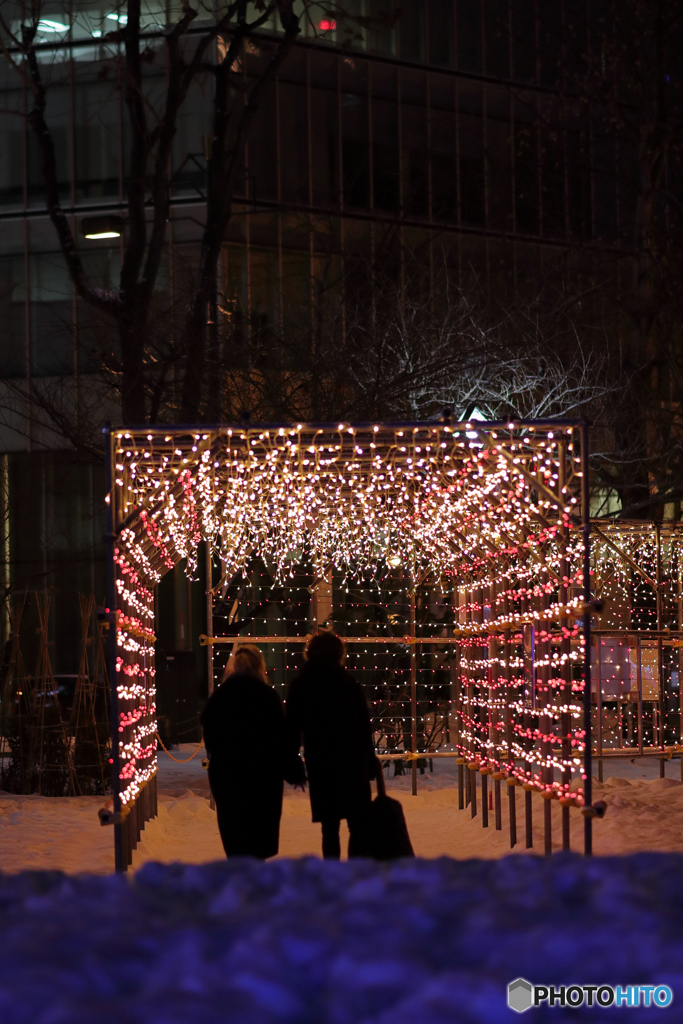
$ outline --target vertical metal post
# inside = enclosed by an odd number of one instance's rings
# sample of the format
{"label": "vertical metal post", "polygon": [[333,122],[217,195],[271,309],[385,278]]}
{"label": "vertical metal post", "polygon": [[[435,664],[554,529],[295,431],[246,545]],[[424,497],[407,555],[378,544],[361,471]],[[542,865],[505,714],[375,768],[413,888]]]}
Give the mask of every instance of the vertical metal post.
{"label": "vertical metal post", "polygon": [[617,695],[617,723],[615,741],[617,747],[624,747],[624,701],[622,695]]}
{"label": "vertical metal post", "polygon": [[3,626],[2,637],[3,644],[8,641],[11,631],[10,603],[11,575],[10,495],[9,484],[9,454],[3,454],[0,458],[0,499],[2,510],[2,559],[3,563],[2,582],[4,597],[2,608],[2,622]]}
{"label": "vertical metal post", "polygon": [[[488,695],[488,669],[484,675],[481,666],[486,663],[488,648],[481,637],[475,639],[476,665],[473,675],[473,707],[471,717],[473,755],[478,765],[482,766],[486,765],[488,757],[487,743],[483,740],[484,730],[488,728],[488,719],[490,712],[485,709],[484,694]],[[480,625],[484,622],[484,589],[479,586],[472,590],[473,621]],[[473,774],[473,784],[476,789],[477,779],[477,770]],[[476,726],[473,724],[476,716]]]}
{"label": "vertical metal post", "polygon": [[[570,658],[571,644],[567,636],[568,619],[562,618],[559,625],[563,631],[563,638],[561,642],[561,653],[563,657],[562,676],[563,680],[562,693],[562,702],[567,708],[572,701],[572,671]],[[563,712],[561,716],[561,744],[563,765],[561,779],[563,789],[569,786],[571,779],[571,772],[569,766],[572,752],[570,735],[571,731],[571,718],[569,712]],[[558,595],[561,602],[566,602],[569,597],[568,588],[569,566],[567,555],[567,547],[569,539],[569,530],[564,524],[560,529],[562,548],[562,556],[560,564],[560,575],[563,581]],[[567,449],[565,440],[560,440],[559,446],[558,492],[563,496],[567,478]],[[568,806],[561,805],[562,847],[565,852],[570,850],[570,812]]]}
{"label": "vertical metal post", "polygon": [[494,776],[494,803],[495,825],[495,829],[499,831],[502,829],[502,818],[501,795],[501,773],[497,772]]}
{"label": "vertical metal post", "polygon": [[[677,568],[677,629],[679,633],[679,642],[680,640],[680,634],[683,627],[683,584],[681,566],[680,549],[676,551]],[[678,675],[679,697],[679,742],[683,744],[683,648],[678,646]],[[672,533],[671,543],[672,545],[672,561],[673,559],[674,537],[677,535]],[[683,756],[681,759],[681,770],[683,776]]]}
{"label": "vertical metal post", "polygon": [[[251,218],[249,209],[244,219],[245,243],[246,280],[246,316],[248,351],[248,364],[251,371],[253,357],[252,342],[251,269]],[[240,55],[242,64],[243,104],[246,108],[248,94],[247,85],[248,81],[247,58],[247,48],[243,41]],[[249,146],[248,141],[245,143],[243,160],[245,176],[245,188],[247,204],[250,199],[250,179]]]}
{"label": "vertical metal post", "polygon": [[278,280],[278,321],[280,336],[283,337],[283,258],[282,235],[282,217],[281,200],[282,196],[281,179],[281,145],[280,122],[280,78],[276,75],[274,84],[275,92],[275,159],[276,167],[275,171],[276,183],[277,215],[277,236]]}
{"label": "vertical metal post", "polygon": [[456,663],[455,672],[455,698],[454,702],[455,708],[455,747],[457,752],[462,755],[460,736],[461,732],[460,729],[462,701],[461,659],[461,649],[457,645],[455,653],[455,659]]}
{"label": "vertical metal post", "polygon": [[[305,83],[306,91],[306,122],[308,199],[309,211],[313,205],[313,174],[312,167],[313,163],[312,152],[313,147],[312,136],[311,85],[310,51],[306,50],[305,58],[306,79]],[[309,221],[309,264],[310,286],[310,317],[312,337],[312,352],[314,359],[316,355],[315,342],[315,279],[314,256],[314,231],[312,217]],[[317,418],[317,409],[314,403],[313,414]]]}
{"label": "vertical metal post", "polygon": [[402,312],[405,293],[405,254],[404,250],[405,238],[404,213],[404,177],[403,154],[402,107],[402,92],[401,71],[400,66],[396,72],[396,102],[398,161],[398,185],[399,221],[400,225],[399,232],[400,283],[401,308]]}
{"label": "vertical metal post", "polygon": [[601,649],[602,639],[600,635],[596,635],[596,660],[597,678],[596,682],[597,704],[598,745],[598,757],[599,781],[603,782],[603,718],[602,699],[601,682],[602,678],[601,667]]}
{"label": "vertical metal post", "polygon": [[533,847],[532,809],[532,790],[525,788],[525,819],[526,841],[526,848],[529,849]]}
{"label": "vertical metal post", "polygon": [[[459,107],[459,79],[454,76],[454,118],[455,166],[458,170],[456,176],[456,187],[455,191],[457,220],[458,228],[462,222],[462,189],[461,185],[462,177],[460,171],[460,130]],[[457,285],[461,288],[463,279],[462,266],[462,233],[459,229],[456,234],[457,242]],[[454,44],[454,53],[458,53],[457,40]],[[513,201],[512,205],[513,217],[515,212],[515,205]],[[458,18],[453,18],[454,27]]]}
{"label": "vertical metal post", "polygon": [[544,794],[544,856],[552,856],[552,818],[551,799],[549,794]]}
{"label": "vertical metal post", "polygon": [[561,810],[562,832],[562,847],[563,851],[570,851],[570,816],[569,807],[562,805]]}
{"label": "vertical metal post", "polygon": [[[555,727],[554,720],[548,712],[552,704],[550,680],[550,666],[552,662],[551,646],[548,640],[541,639],[537,644],[537,656],[540,663],[540,678],[542,689],[540,696],[541,713],[539,719],[541,731],[546,738],[541,741],[541,751],[544,762],[541,775],[543,783],[552,792],[554,781],[554,768],[548,764],[552,757],[552,750],[553,744],[548,737],[554,732]],[[544,811],[545,851],[548,856],[551,852],[549,832],[551,822],[550,813],[550,802],[544,791]],[[549,600],[546,594],[538,598],[539,612],[549,606]],[[536,676],[537,667],[534,667],[534,676]]]}
{"label": "vertical metal post", "polygon": [[[69,48],[69,138],[71,186],[70,191],[71,207],[72,211],[70,221],[72,234],[76,238],[76,219],[74,214],[76,203],[76,180],[77,174],[75,133],[76,129],[74,71],[74,62],[73,49]],[[78,316],[77,293],[73,284],[71,289],[72,303],[72,347],[74,390],[74,408],[77,431],[78,431],[80,402],[79,389],[78,329]],[[70,42],[73,34],[73,26],[69,30]]]}
{"label": "vertical metal post", "polygon": [[[431,226],[433,223],[433,184],[432,161],[433,144],[432,139],[431,90],[431,76],[428,71],[425,76],[426,126],[427,144],[426,148],[427,166],[427,193],[428,219]],[[429,270],[429,292],[430,310],[433,309],[434,295],[434,263],[433,244],[434,234],[433,229],[429,231],[428,240]],[[486,117],[484,109],[483,125],[485,133]],[[485,192],[485,204],[486,202],[486,174],[485,176],[484,186]],[[487,237],[485,243],[487,253],[489,244]],[[486,153],[486,143],[484,139],[484,153]],[[428,41],[428,28],[426,27],[426,37]],[[487,280],[489,279],[487,267]]]}
{"label": "vertical metal post", "polygon": [[513,848],[517,843],[516,820],[516,802],[515,779],[509,778],[506,780],[508,788],[509,810],[510,848]]}
{"label": "vertical metal post", "polygon": [[[28,122],[27,87],[24,83],[22,91],[23,112],[22,125],[22,161],[23,225],[23,236],[24,304],[24,368],[27,396],[31,391],[31,286],[30,263],[30,231],[28,215],[29,196],[28,191]],[[27,449],[30,453],[32,449],[32,416],[31,401],[27,397],[25,407],[27,442]]]}
{"label": "vertical metal post", "polygon": [[[468,760],[475,756],[475,745],[476,741],[474,721],[475,698],[474,691],[473,653],[474,647],[470,645],[467,648],[467,660],[465,674],[467,685],[467,712],[466,723],[469,733],[469,737],[467,741],[468,749],[465,754]],[[466,591],[466,622],[474,622],[473,604],[474,600],[474,591],[469,587]],[[471,773],[468,768],[468,794],[471,794]]]}
{"label": "vertical metal post", "polygon": [[657,640],[658,662],[658,695],[659,699],[658,732],[658,737],[660,749],[664,749],[664,729],[665,695],[663,658],[662,623],[662,575],[661,552],[661,524],[656,522],[656,582],[657,586],[656,599],[657,624],[658,636]]}
{"label": "vertical metal post", "polygon": [[[119,717],[116,669],[117,641],[116,594],[115,577],[114,548],[116,538],[115,527],[116,523],[115,502],[113,438],[110,423],[104,426],[105,458],[105,481],[107,509],[105,543],[106,541],[106,581],[107,603],[106,611],[108,622],[107,667],[110,689],[110,719],[113,810],[115,815],[121,814],[121,805],[119,783],[119,738],[118,727]],[[128,865],[128,855],[124,848],[124,825],[114,824],[115,870],[119,872],[125,871]]]}
{"label": "vertical metal post", "polygon": [[[592,717],[591,694],[591,618],[590,609],[586,607],[583,617],[584,651],[584,795],[586,809],[590,811],[592,804]],[[590,561],[590,499],[589,476],[589,435],[588,422],[584,419],[581,424],[582,510],[583,558],[583,580],[584,600],[587,606],[591,600]],[[584,852],[586,856],[592,855],[592,819],[589,812],[584,819]]]}
{"label": "vertical metal post", "polygon": [[[510,660],[510,630],[506,629],[503,633],[504,638],[505,682],[504,686],[505,700],[504,718],[505,730],[506,762],[506,768],[509,772],[514,769],[513,744],[513,725],[511,703],[513,698],[512,689],[512,674]],[[509,602],[506,596],[503,605],[503,612],[506,616],[509,612]]]}
{"label": "vertical metal post", "polygon": [[[411,744],[413,756],[417,753],[417,692],[416,688],[417,666],[417,652],[416,645],[413,641],[411,645],[411,661],[410,674],[411,696]],[[415,606],[416,596],[414,586],[410,594],[410,635],[414,640],[416,633],[416,611]],[[412,790],[412,795],[417,795],[417,763],[414,756],[411,762]]]}
{"label": "vertical metal post", "polygon": [[[213,637],[213,602],[212,579],[212,569],[211,546],[208,538],[205,542],[205,565],[206,587],[206,633],[208,637]],[[214,686],[214,670],[213,647],[213,643],[207,643],[207,652],[208,690],[209,695],[213,694]]]}
{"label": "vertical metal post", "polygon": [[640,633],[637,637],[637,681],[638,703],[638,741],[639,753],[642,757],[644,744],[643,733],[643,711],[642,688],[642,646]]}
{"label": "vertical metal post", "polygon": [[339,241],[341,280],[341,329],[342,347],[346,344],[346,303],[347,292],[345,278],[345,241],[344,202],[343,151],[342,93],[342,80],[341,67],[342,55],[340,54],[336,57],[337,77],[336,85],[337,119],[337,162],[339,221]]}
{"label": "vertical metal post", "polygon": [[482,817],[482,828],[488,828],[488,777],[487,770],[485,769],[481,771],[481,781]]}
{"label": "vertical metal post", "polygon": [[[368,204],[370,211],[374,211],[374,163],[373,140],[373,88],[372,75],[373,65],[371,61],[367,63],[367,142],[368,164]],[[376,276],[376,250],[375,219],[371,216],[370,223],[370,244],[371,262],[370,266],[371,336],[373,345],[376,337],[377,317],[375,284]]]}

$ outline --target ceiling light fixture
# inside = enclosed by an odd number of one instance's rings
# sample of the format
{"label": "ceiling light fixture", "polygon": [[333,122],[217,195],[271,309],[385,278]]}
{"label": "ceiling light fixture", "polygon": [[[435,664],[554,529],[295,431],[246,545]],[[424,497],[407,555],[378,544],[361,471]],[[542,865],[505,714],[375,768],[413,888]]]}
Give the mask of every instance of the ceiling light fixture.
{"label": "ceiling light fixture", "polygon": [[49,19],[41,19],[38,23],[38,30],[45,33],[50,33],[65,32],[69,31],[69,25]]}
{"label": "ceiling light fixture", "polygon": [[122,235],[124,227],[124,222],[123,218],[117,215],[104,215],[102,216],[90,217],[82,219],[81,226],[82,232],[86,239],[90,240],[94,240],[118,238]]}

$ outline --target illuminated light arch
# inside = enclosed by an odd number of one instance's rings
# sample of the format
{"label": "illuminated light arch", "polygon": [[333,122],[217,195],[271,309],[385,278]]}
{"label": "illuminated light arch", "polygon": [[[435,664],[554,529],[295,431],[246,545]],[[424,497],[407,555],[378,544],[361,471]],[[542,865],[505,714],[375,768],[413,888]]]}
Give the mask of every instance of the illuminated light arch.
{"label": "illuminated light arch", "polygon": [[[398,562],[413,588],[428,581],[463,595],[449,640],[459,650],[458,743],[460,762],[559,799],[567,815],[569,803],[590,809],[590,696],[582,682],[590,667],[590,595],[586,425],[568,421],[472,423],[335,423],[122,429],[105,430],[108,473],[109,537],[110,672],[112,681],[113,768],[117,869],[124,870],[130,859],[133,832],[153,813],[156,764],[154,658],[154,588],[163,575],[183,558],[194,573],[199,542],[204,541],[227,578],[246,568],[253,556],[267,557],[282,580],[290,571],[292,552],[307,550],[316,573],[368,573],[380,580]],[[530,679],[524,668],[524,627],[534,627],[535,649]],[[586,852],[590,852],[590,817],[586,817]]]}

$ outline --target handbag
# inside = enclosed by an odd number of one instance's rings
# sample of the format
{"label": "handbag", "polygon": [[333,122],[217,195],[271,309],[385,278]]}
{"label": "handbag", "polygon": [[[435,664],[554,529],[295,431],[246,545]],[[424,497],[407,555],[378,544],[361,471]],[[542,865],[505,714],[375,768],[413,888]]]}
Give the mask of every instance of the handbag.
{"label": "handbag", "polygon": [[371,836],[372,856],[379,861],[415,856],[409,835],[402,806],[399,801],[387,796],[382,766],[378,759],[376,772],[377,794],[371,805]]}

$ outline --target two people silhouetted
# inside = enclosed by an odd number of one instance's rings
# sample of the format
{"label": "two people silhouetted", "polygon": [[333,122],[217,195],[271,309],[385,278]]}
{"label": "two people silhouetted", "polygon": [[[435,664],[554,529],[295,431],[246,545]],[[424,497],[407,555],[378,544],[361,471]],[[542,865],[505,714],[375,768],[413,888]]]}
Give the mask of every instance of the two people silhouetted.
{"label": "two people silhouetted", "polygon": [[[289,685],[285,714],[277,691],[268,684],[264,659],[258,648],[251,644],[236,645],[219,687],[212,693],[202,714],[202,725],[209,762],[209,779],[217,810],[219,829],[226,856],[250,856],[265,859],[278,853],[284,781],[303,786],[308,777],[313,822],[321,822],[323,857],[340,859],[340,821],[346,819],[349,830],[348,856],[371,856],[371,782],[377,771],[369,709],[361,685],[344,669],[345,644],[331,631],[315,634],[307,644],[304,669]],[[303,744],[305,768],[298,752]]]}

